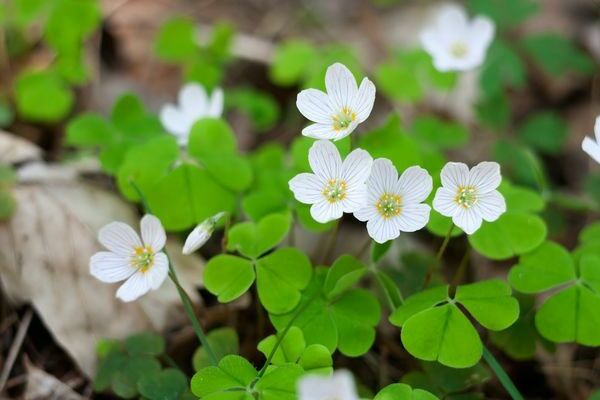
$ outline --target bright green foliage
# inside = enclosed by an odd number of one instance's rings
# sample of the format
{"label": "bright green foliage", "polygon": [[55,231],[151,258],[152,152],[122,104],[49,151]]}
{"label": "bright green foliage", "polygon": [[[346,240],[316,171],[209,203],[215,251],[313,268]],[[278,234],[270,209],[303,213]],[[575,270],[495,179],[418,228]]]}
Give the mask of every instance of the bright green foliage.
{"label": "bright green foliage", "polygon": [[139,379],[137,385],[139,393],[149,400],[176,400],[181,399],[184,394],[188,391],[188,381],[185,375],[179,370],[171,368],[159,372],[155,372],[144,376]]}
{"label": "bright green foliage", "polygon": [[373,241],[371,242],[371,246],[370,257],[372,262],[376,263],[382,259],[388,252],[393,242],[392,241],[388,241],[382,244]]}
{"label": "bright green foliage", "polygon": [[538,156],[527,146],[505,140],[498,140],[495,145],[493,152],[495,161],[499,162],[502,166],[503,175],[510,178],[513,182],[524,185],[537,188],[541,190],[546,184],[546,178],[543,165]]}
{"label": "bright green foliage", "polygon": [[21,73],[17,79],[14,86],[16,106],[19,113],[23,118],[37,122],[56,122],[65,117],[72,107],[74,99],[73,95],[67,86],[55,72],[49,70],[45,71],[31,71]]}
{"label": "bright green foliage", "polygon": [[539,4],[531,0],[470,0],[466,3],[472,14],[481,14],[486,15],[502,28],[508,28],[518,24],[537,13],[540,7]]}
{"label": "bright green foliage", "polygon": [[451,72],[446,73],[437,71],[433,65],[430,56],[421,49],[408,52],[400,52],[392,59],[380,64],[375,72],[375,80],[379,89],[387,96],[396,101],[409,103],[422,101],[427,88],[432,87],[442,90],[448,90],[453,88],[456,80],[456,74]]}
{"label": "bright green foliage", "polygon": [[430,214],[430,218],[428,223],[426,227],[432,233],[438,236],[445,237],[449,233],[451,226],[452,228],[451,237],[459,236],[464,233],[461,229],[456,226],[452,227],[452,225],[453,224],[451,218],[443,216],[433,209]]}
{"label": "bright green foliage", "polygon": [[526,37],[522,43],[524,49],[538,65],[545,72],[556,77],[568,72],[577,72],[583,74],[590,74],[594,72],[595,66],[592,60],[584,53],[573,45],[569,39],[554,33],[542,33]]}
{"label": "bright green foliage", "polygon": [[362,263],[352,256],[348,255],[342,255],[332,265],[328,273],[324,283],[323,290],[327,298],[330,299],[335,298],[357,284],[366,273],[367,271],[366,267]]}
{"label": "bright green foliage", "polygon": [[195,23],[191,20],[183,17],[173,17],[162,24],[158,31],[154,44],[154,50],[158,57],[164,60],[174,62],[183,61],[192,57],[196,54],[197,51]]}
{"label": "bright green foliage", "polygon": [[457,305],[461,304],[473,318],[486,328],[492,330],[506,329],[518,318],[519,308],[517,300],[511,296],[511,290],[504,282],[497,280],[489,280],[457,287],[454,298],[448,297],[448,286],[433,288],[409,297],[389,318],[392,323],[402,328],[401,337],[404,345],[409,353],[418,358],[429,361],[438,361],[444,365],[457,368],[466,368],[474,365],[480,360],[482,353],[482,343],[475,328]]}
{"label": "bright green foliage", "polygon": [[433,116],[423,116],[415,119],[411,128],[411,132],[415,138],[419,141],[422,146],[430,146],[436,149],[448,149],[457,148],[467,143],[469,139],[469,132],[465,127],[457,123],[442,120]]}
{"label": "bright green foliage", "polygon": [[480,85],[484,95],[488,97],[498,95],[507,87],[515,89],[521,88],[526,82],[526,69],[521,59],[515,50],[510,47],[509,44],[499,39],[493,42],[488,51],[480,76]]}
{"label": "bright green foliage", "polygon": [[578,269],[573,258],[566,249],[557,244],[550,242],[546,242],[534,251],[520,257],[519,263],[510,270],[509,281],[516,290],[526,293],[540,293],[551,289],[560,288],[560,290],[545,301],[537,312],[535,319],[536,326],[541,335],[551,341],[560,343],[565,342],[575,342],[591,346],[600,346],[600,339],[597,333],[600,328],[600,318],[597,312],[600,306],[600,257],[594,252],[582,250],[578,257]]}
{"label": "bright green foliage", "polygon": [[247,115],[250,120],[253,129],[259,133],[272,129],[279,117],[279,105],[268,93],[248,88],[243,89],[229,90],[225,99],[227,108],[232,108],[237,109]]}
{"label": "bright green foliage", "polygon": [[535,212],[539,212],[544,206],[543,200],[533,191],[511,185],[506,182],[498,189],[505,196],[507,211],[496,222],[483,222],[481,228],[469,237],[469,241],[475,250],[487,257],[493,259],[505,259],[531,251],[541,244],[546,239],[547,229],[545,223]]}
{"label": "bright green foliage", "polygon": [[255,259],[262,255],[280,242],[287,236],[291,223],[289,216],[285,214],[272,214],[261,219],[258,223],[248,222],[239,223],[232,227],[228,234],[227,248],[232,251],[236,251],[248,258]]}
{"label": "bright green foliage", "polygon": [[207,289],[212,293],[218,296],[218,300],[223,303],[232,301],[238,298],[248,290],[254,281],[256,277],[252,262],[243,258],[231,255],[220,255],[211,258],[205,267],[204,276],[204,282]]}
{"label": "bright green foliage", "polygon": [[501,348],[512,358],[518,360],[524,360],[531,359],[535,353],[538,336],[534,320],[534,296],[518,296],[521,312],[518,320],[510,327],[502,331],[490,332],[490,337],[495,346]]}
{"label": "bright green foliage", "polygon": [[368,291],[361,289],[349,289],[334,298],[328,299],[324,286],[332,270],[318,269],[309,285],[303,293],[297,309],[281,315],[270,314],[271,321],[278,331],[283,330],[299,309],[303,310],[293,324],[301,329],[307,344],[322,344],[332,352],[337,348],[344,355],[355,357],[366,353],[373,344],[375,337],[375,327],[378,323],[380,318],[380,307],[376,298]]}
{"label": "bright green foliage", "polygon": [[218,400],[296,400],[296,382],[303,372],[300,366],[293,364],[287,364],[270,369],[265,375],[259,378],[256,369],[244,358],[234,355],[228,355],[220,361],[218,367],[213,366],[202,369],[193,376],[191,383],[191,387],[193,394],[203,399]]}
{"label": "bright green foliage", "polygon": [[[207,333],[207,340],[217,359],[219,361],[227,355],[236,354],[239,352],[239,339],[237,333],[233,328],[224,327],[215,329]],[[210,359],[209,359],[205,349],[201,345],[195,352],[193,356],[192,363],[194,367],[194,370],[198,371],[211,365]]]}
{"label": "bright green foliage", "polygon": [[550,111],[543,111],[532,115],[520,126],[518,132],[521,140],[528,145],[542,153],[551,154],[555,154],[559,153],[564,143],[568,133],[567,125],[564,119]]}
{"label": "bright green foliage", "polygon": [[[271,360],[271,365],[280,366],[289,363],[294,363],[300,365],[306,372],[327,374],[333,371],[332,365],[333,361],[330,352],[325,346],[318,344],[312,344],[307,347],[302,330],[296,327],[291,327],[281,341]],[[276,335],[271,335],[259,342],[258,349],[267,357],[271,354],[277,343],[281,334]]]}
{"label": "bright green foliage", "polygon": [[383,389],[377,394],[373,400],[434,400],[439,398],[426,391],[421,389],[414,389],[409,386],[410,385],[397,383],[388,386]]}

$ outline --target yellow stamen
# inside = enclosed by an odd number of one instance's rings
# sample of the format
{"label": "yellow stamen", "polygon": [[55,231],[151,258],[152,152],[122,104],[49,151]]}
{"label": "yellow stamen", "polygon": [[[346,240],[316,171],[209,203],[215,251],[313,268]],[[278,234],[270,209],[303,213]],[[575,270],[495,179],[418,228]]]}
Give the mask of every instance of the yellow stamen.
{"label": "yellow stamen", "polygon": [[463,42],[458,41],[460,42],[457,42],[453,43],[450,49],[451,54],[456,58],[462,58],[466,56],[468,52],[468,48],[466,44]]}
{"label": "yellow stamen", "polygon": [[140,246],[134,248],[134,253],[131,258],[130,262],[133,267],[140,270],[141,272],[145,272],[153,266],[154,262],[154,253],[153,249],[149,246]]}
{"label": "yellow stamen", "polygon": [[333,124],[333,129],[336,131],[344,130],[350,126],[350,124],[356,120],[356,113],[351,110],[347,107],[343,107],[341,111],[337,114],[332,116]]}
{"label": "yellow stamen", "polygon": [[475,187],[471,186],[460,186],[455,197],[455,201],[463,208],[467,209],[471,207],[478,202],[478,198],[477,191]]}
{"label": "yellow stamen", "polygon": [[379,199],[375,206],[380,215],[385,219],[389,219],[393,217],[397,216],[401,213],[402,209],[402,199],[400,195],[388,193],[384,193]]}
{"label": "yellow stamen", "polygon": [[347,187],[347,183],[343,180],[339,179],[330,179],[326,185],[323,189],[322,193],[325,197],[329,203],[334,203],[342,200],[346,198]]}

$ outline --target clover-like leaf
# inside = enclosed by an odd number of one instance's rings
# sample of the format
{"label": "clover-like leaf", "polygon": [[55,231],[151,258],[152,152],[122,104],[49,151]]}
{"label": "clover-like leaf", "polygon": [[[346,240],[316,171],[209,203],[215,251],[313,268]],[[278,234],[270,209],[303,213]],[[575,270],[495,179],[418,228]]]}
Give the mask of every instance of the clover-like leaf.
{"label": "clover-like leaf", "polygon": [[255,280],[255,272],[252,262],[243,258],[231,255],[219,255],[209,260],[204,269],[204,283],[208,291],[217,296],[220,302],[229,302],[236,299],[247,291]]}
{"label": "clover-like leaf", "polygon": [[125,347],[129,354],[134,355],[150,355],[154,356],[162,354],[165,350],[165,341],[160,335],[150,332],[145,332],[130,336],[125,339]]}
{"label": "clover-like leaf", "polygon": [[186,391],[188,384],[186,376],[179,370],[173,368],[169,368],[162,371],[147,375],[144,376],[138,381],[137,386],[139,393],[149,400],[179,400],[184,392]]}
{"label": "clover-like leaf", "polygon": [[298,380],[304,371],[300,366],[293,364],[287,364],[270,370],[255,384],[255,390],[259,395],[259,399],[264,400],[297,400],[296,389],[296,385]]}
{"label": "clover-like leaf", "polygon": [[512,358],[518,360],[524,360],[531,359],[535,354],[536,346],[539,336],[535,327],[534,316],[534,296],[519,296],[520,312],[519,319],[507,329],[495,332],[490,332],[490,338],[494,344]]}
{"label": "clover-like leaf", "polygon": [[[235,355],[228,355],[223,358],[217,366],[210,366],[199,371],[192,377],[191,384],[191,389],[193,394],[201,398],[252,400],[253,396],[246,391],[252,381],[257,377],[258,373],[254,367],[243,357]],[[235,392],[239,397],[217,397],[215,396],[224,392]]]}
{"label": "clover-like leaf", "polygon": [[194,22],[190,19],[179,17],[174,17],[164,22],[159,29],[154,42],[154,50],[158,57],[171,62],[180,62],[192,58],[198,51],[198,47],[196,40],[196,31]]}
{"label": "clover-like leaf", "polygon": [[519,303],[512,295],[511,289],[505,282],[498,280],[488,280],[475,283],[459,286],[456,292],[455,299],[462,304],[479,323],[486,328],[492,330],[500,330],[505,329],[512,325],[517,319],[519,315]]}
{"label": "clover-like leaf", "polygon": [[332,265],[329,270],[325,281],[323,290],[328,298],[332,298],[338,295],[352,287],[364,276],[367,271],[366,266],[354,257],[349,255],[342,255]]}
{"label": "clover-like leaf", "polygon": [[66,116],[70,110],[74,102],[74,97],[71,91],[58,75],[51,71],[34,72],[30,71],[21,73],[15,83],[15,98],[17,109],[22,116],[27,119],[36,122],[55,122]]}
{"label": "clover-like leaf", "polygon": [[[207,333],[206,338],[218,361],[227,355],[236,354],[239,352],[239,339],[235,329],[228,327],[213,329]],[[212,365],[206,351],[201,345],[195,352],[192,359],[192,363],[196,371]]]}
{"label": "clover-like leaf", "polygon": [[373,400],[435,400],[439,398],[437,397],[427,391],[420,389],[412,389],[409,385],[400,383],[396,383],[388,386],[384,388],[375,396]]}
{"label": "clover-like leaf", "polygon": [[255,259],[277,245],[287,234],[290,228],[290,219],[288,215],[275,213],[265,217],[257,223],[249,222],[238,223],[229,230],[227,246],[229,250],[234,250],[249,258]]}

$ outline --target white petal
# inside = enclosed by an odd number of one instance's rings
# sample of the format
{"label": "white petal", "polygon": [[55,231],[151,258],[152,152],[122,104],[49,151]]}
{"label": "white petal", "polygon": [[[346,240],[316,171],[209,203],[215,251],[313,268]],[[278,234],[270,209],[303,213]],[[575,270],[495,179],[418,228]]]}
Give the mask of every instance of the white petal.
{"label": "white petal", "polygon": [[193,229],[187,237],[182,250],[182,254],[188,255],[194,252],[203,246],[207,242],[211,235],[211,233],[203,226],[199,225]]}
{"label": "white petal", "polygon": [[489,162],[482,162],[472,168],[469,173],[468,184],[475,187],[478,193],[486,193],[495,189],[500,185],[501,181],[500,167],[498,163],[494,162]]}
{"label": "white petal", "polygon": [[352,213],[359,210],[365,206],[367,202],[367,187],[364,183],[362,184],[355,184],[348,187],[346,194],[346,198],[341,201],[341,206],[343,211],[347,213]]}
{"label": "white petal", "polygon": [[414,232],[423,228],[428,223],[431,209],[430,205],[424,204],[408,204],[403,206],[400,215],[393,219],[399,229],[404,232]]}
{"label": "white petal", "polygon": [[335,135],[333,138],[334,142],[344,138],[352,133],[356,128],[359,124],[359,123],[358,119],[356,119],[350,123],[345,129],[337,130],[334,129]]}
{"label": "white petal", "polygon": [[369,219],[367,223],[367,230],[370,237],[374,239],[378,243],[384,243],[387,241],[397,238],[400,234],[400,230],[396,226],[393,220],[389,219],[385,219],[378,214],[373,218]]}
{"label": "white petal", "polygon": [[316,89],[307,89],[302,91],[298,94],[296,104],[298,109],[302,115],[311,121],[331,126],[332,122],[332,114],[334,114],[331,107],[328,95],[321,91]]}
{"label": "white petal", "polygon": [[90,274],[102,282],[111,283],[118,282],[126,279],[133,274],[136,270],[130,263],[128,257],[123,257],[111,252],[102,251],[93,255],[90,260]]}
{"label": "white petal", "polygon": [[364,222],[376,217],[379,215],[377,210],[374,204],[367,203],[367,204],[356,211],[353,214],[358,220]]}
{"label": "white petal", "polygon": [[117,291],[116,296],[117,297],[126,302],[132,301],[147,293],[152,288],[150,279],[148,279],[148,274],[145,272],[138,271],[131,276],[123,285],[121,285]]}
{"label": "white petal", "polygon": [[439,213],[445,216],[450,217],[454,216],[458,211],[460,207],[455,200],[456,192],[444,187],[441,187],[437,189],[433,202],[433,208]]}
{"label": "white petal", "polygon": [[343,211],[340,202],[330,203],[324,199],[312,205],[310,211],[311,215],[316,222],[325,223],[341,218],[343,214]]}
{"label": "white petal", "polygon": [[179,136],[187,136],[191,127],[189,124],[187,119],[183,113],[172,105],[168,103],[168,105],[163,106],[160,112],[160,119],[163,126],[169,133]]}
{"label": "white petal", "polygon": [[140,223],[141,227],[141,234],[144,245],[150,246],[153,252],[157,252],[161,250],[165,246],[166,238],[166,234],[164,229],[159,219],[155,216],[150,214],[145,214]]}
{"label": "white petal", "polygon": [[373,163],[370,176],[367,182],[369,193],[373,193],[378,198],[385,193],[395,193],[396,187],[398,180],[398,173],[392,162],[388,159],[384,158],[378,158]]}
{"label": "white petal", "polygon": [[436,25],[440,32],[450,33],[463,31],[467,27],[468,21],[468,17],[464,9],[460,6],[450,4],[442,7],[437,14],[436,19]]}
{"label": "white petal", "polygon": [[179,105],[182,112],[187,116],[188,120],[194,122],[198,119],[206,115],[208,107],[208,98],[205,89],[201,85],[194,83],[188,83],[179,91]]}
{"label": "white petal", "polygon": [[316,123],[310,125],[306,127],[302,130],[302,135],[305,136],[317,139],[321,139],[328,140],[335,139],[339,135],[338,132],[333,129],[333,125],[331,123],[327,124]]}
{"label": "white petal", "polygon": [[420,40],[422,45],[424,49],[434,60],[439,57],[448,57],[445,41],[441,39],[436,28],[427,28],[421,32],[420,36]]}
{"label": "white petal", "polygon": [[592,139],[589,137],[585,137],[582,143],[582,147],[583,151],[584,151],[597,162],[600,163],[600,145]]}
{"label": "white petal", "polygon": [[206,113],[206,116],[216,118],[220,118],[223,112],[224,102],[224,91],[220,88],[215,88],[211,95]]}
{"label": "white petal", "polygon": [[358,90],[357,96],[355,97],[354,102],[352,109],[356,114],[358,122],[362,122],[366,120],[369,116],[372,110],[374,104],[376,92],[376,88],[374,84],[369,79],[365,77],[362,81],[360,86]]}
{"label": "white petal", "polygon": [[466,164],[462,163],[454,162],[448,162],[443,168],[440,175],[441,179],[442,185],[447,188],[454,192],[461,186],[467,185],[469,181],[469,170]]}
{"label": "white petal", "polygon": [[600,116],[598,116],[595,121],[594,131],[595,135],[596,141],[600,143]]}
{"label": "white petal", "polygon": [[327,180],[340,177],[342,162],[339,152],[335,145],[329,141],[325,140],[318,140],[313,144],[309,150],[309,163],[314,173],[319,177]]}
{"label": "white petal", "polygon": [[364,184],[370,175],[373,162],[372,158],[368,152],[362,149],[355,149],[345,159],[342,164],[342,178],[347,182],[348,186],[352,186],[360,184]]}
{"label": "white petal", "polygon": [[132,255],[136,247],[141,247],[142,243],[137,233],[128,225],[122,222],[113,222],[101,228],[98,234],[99,242],[106,248],[116,254],[124,257],[128,257]]}
{"label": "white petal", "polygon": [[432,178],[426,170],[418,166],[413,166],[406,169],[399,178],[397,186],[397,193],[401,195],[402,197],[403,204],[419,203],[424,201],[428,197],[432,190],[432,184],[433,186]]}
{"label": "white petal", "polygon": [[307,375],[299,379],[297,391],[299,400],[328,400],[332,399],[349,400],[359,400],[353,377],[348,371],[337,371],[332,376],[312,375]]}
{"label": "white petal", "polygon": [[484,55],[487,49],[491,43],[494,37],[495,31],[495,26],[494,22],[490,19],[484,16],[478,16],[473,19],[471,26],[471,44],[474,45],[473,41],[476,41],[475,47],[483,51]]}
{"label": "white petal", "polygon": [[506,210],[506,204],[504,198],[498,191],[494,190],[479,196],[476,205],[479,209],[480,212],[483,219],[489,222],[492,222],[498,219]]}
{"label": "white petal", "polygon": [[354,98],[356,97],[358,90],[356,81],[353,75],[347,67],[340,63],[336,63],[328,67],[325,78],[325,83],[328,95],[332,106],[334,110],[340,110],[345,107],[351,107],[354,103]]}
{"label": "white petal", "polygon": [[323,192],[325,185],[325,181],[314,174],[308,173],[302,173],[297,175],[289,181],[289,187],[297,200],[305,204],[313,204],[324,199]]}
{"label": "white petal", "polygon": [[477,207],[465,208],[459,207],[457,212],[452,218],[454,224],[463,230],[467,234],[472,234],[479,229],[482,223],[482,217]]}
{"label": "white petal", "polygon": [[149,283],[152,290],[158,289],[162,284],[166,278],[168,274],[169,268],[169,262],[168,258],[165,253],[160,252],[154,255],[154,264],[146,271],[147,279]]}

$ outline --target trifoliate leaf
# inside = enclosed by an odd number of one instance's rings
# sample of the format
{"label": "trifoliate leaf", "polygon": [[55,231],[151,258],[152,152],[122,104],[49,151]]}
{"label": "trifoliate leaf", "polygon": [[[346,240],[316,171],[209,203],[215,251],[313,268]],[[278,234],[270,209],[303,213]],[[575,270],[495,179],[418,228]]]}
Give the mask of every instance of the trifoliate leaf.
{"label": "trifoliate leaf", "polygon": [[467,142],[469,138],[469,132],[465,127],[457,123],[442,120],[432,116],[423,116],[415,119],[410,130],[413,136],[420,142],[422,146],[431,147],[438,149],[447,149],[459,147]]}
{"label": "trifoliate leaf", "polygon": [[462,304],[469,313],[484,327],[491,330],[500,330],[505,329],[512,325],[517,319],[519,315],[519,304],[517,300],[511,296],[512,292],[510,288],[505,282],[498,280],[488,280],[475,283],[459,286],[456,292],[455,299]]}
{"label": "trifoliate leaf", "polygon": [[[227,355],[219,362],[218,367],[212,366],[203,369],[199,371],[192,377],[191,384],[191,389],[193,394],[201,398],[210,398],[228,400],[252,400],[253,396],[246,390],[258,374],[255,369],[245,358],[235,355]],[[224,396],[222,392],[233,392],[234,390],[237,397]],[[220,393],[224,397],[217,397]]]}
{"label": "trifoliate leaf", "polygon": [[128,353],[132,355],[145,355],[156,356],[165,352],[165,343],[163,338],[159,334],[148,332],[142,333],[130,336],[125,339],[125,347]]}
{"label": "trifoliate leaf", "polygon": [[169,368],[149,375],[144,376],[138,381],[137,386],[139,393],[149,400],[179,400],[188,387],[188,382],[186,377],[180,370]]}
{"label": "trifoliate leaf", "polygon": [[507,43],[497,38],[492,44],[489,49],[484,63],[482,67],[479,81],[482,89],[486,97],[492,97],[502,93],[503,90],[507,87],[515,89],[521,88],[526,82],[526,70],[520,57]]}
{"label": "trifoliate leaf", "polygon": [[477,119],[481,124],[497,131],[502,130],[506,128],[510,119],[511,111],[506,94],[504,92],[500,92],[493,95],[487,96],[478,103],[476,107],[476,111]]}
{"label": "trifoliate leaf", "polygon": [[251,262],[243,258],[231,255],[219,255],[210,259],[205,266],[204,273],[204,283],[208,291],[217,296],[220,302],[229,302],[235,300],[249,289],[255,279],[255,273],[254,268]]}
{"label": "trifoliate leaf", "polygon": [[154,42],[154,50],[157,56],[164,60],[172,62],[179,62],[187,60],[197,54],[199,50],[196,41],[196,29],[193,21],[183,17],[174,17],[163,23],[160,28]]}
{"label": "trifoliate leaf", "polygon": [[384,388],[377,394],[373,400],[435,400],[439,398],[430,393],[424,390],[420,389],[414,389],[409,386],[410,385],[397,383],[388,386]]}
{"label": "trifoliate leaf", "polygon": [[296,389],[298,380],[304,371],[300,366],[292,364],[287,364],[270,370],[256,383],[255,388],[259,395],[259,399],[264,400],[296,400],[297,398]]}
{"label": "trifoliate leaf", "polygon": [[74,97],[71,91],[58,75],[51,71],[44,71],[36,72],[30,71],[21,73],[17,78],[14,86],[16,106],[19,113],[23,118],[35,122],[57,122],[66,116],[70,110],[74,101]]}
{"label": "trifoliate leaf", "polygon": [[227,108],[232,108],[237,109],[247,115],[254,129],[260,133],[272,129],[279,117],[279,104],[267,93],[252,89],[247,88],[230,91],[229,90],[225,99]]}
{"label": "trifoliate leaf", "polygon": [[[235,329],[228,327],[213,329],[207,333],[206,338],[218,361],[227,355],[237,354],[239,351],[239,339]],[[194,370],[198,371],[211,365],[211,363],[206,351],[201,345],[195,352],[193,356],[192,362]]]}
{"label": "trifoliate leaf", "polygon": [[587,75],[594,72],[595,66],[592,60],[583,52],[579,49],[566,37],[552,33],[541,33],[534,35],[528,36],[523,39],[522,44],[525,50],[539,66],[543,70],[547,73],[554,76],[558,76],[571,71]]}
{"label": "trifoliate leaf", "polygon": [[246,257],[255,259],[274,247],[283,240],[289,231],[291,222],[289,216],[285,214],[272,214],[261,219],[258,223],[248,222],[239,223],[233,226],[229,231],[227,245],[228,249],[232,251],[237,251]]}
{"label": "trifoliate leaf", "polygon": [[495,332],[490,332],[490,337],[494,345],[502,349],[507,355],[516,360],[525,360],[533,358],[535,354],[537,341],[539,336],[535,327],[534,318],[534,296],[519,296],[520,311],[520,315],[518,320],[507,329]]}
{"label": "trifoliate leaf", "polygon": [[317,56],[317,52],[311,44],[307,42],[298,40],[290,40],[283,43],[277,47],[272,64],[271,63],[270,76],[272,81],[281,86],[290,86],[300,82],[304,79],[311,64]]}
{"label": "trifoliate leaf", "polygon": [[288,363],[297,363],[300,357],[306,348],[306,344],[303,333],[299,328],[292,326],[287,332],[283,339],[279,339],[283,332],[279,333],[276,335],[271,335],[262,340],[258,345],[258,350],[267,357],[271,354],[278,341],[280,341],[279,345],[273,356],[271,363],[274,365],[282,365]]}
{"label": "trifoliate leaf", "polygon": [[159,372],[161,368],[159,363],[155,358],[147,356],[133,356],[125,359],[125,360],[120,369],[114,372],[111,385],[112,389],[119,397],[126,398],[130,398],[135,397],[138,393],[138,389],[137,385],[140,380],[146,376],[152,375]]}
{"label": "trifoliate leaf", "polygon": [[242,207],[245,214],[255,221],[259,220],[268,215],[274,213],[284,213],[287,209],[288,197],[276,190],[258,190],[245,195],[242,201]]}
{"label": "trifoliate leaf", "polygon": [[532,147],[543,153],[550,154],[557,154],[561,149],[564,143],[568,133],[568,128],[565,120],[551,111],[544,111],[531,115],[519,128],[518,133],[522,141]]}
{"label": "trifoliate leaf", "polygon": [[500,1],[488,0],[469,0],[467,3],[468,9],[474,14],[482,14],[489,17],[502,28],[517,25],[537,13],[540,8],[539,4],[531,0],[504,0]]}
{"label": "trifoliate leaf", "polygon": [[367,272],[366,266],[354,257],[349,255],[341,255],[333,264],[328,271],[323,289],[326,296],[331,299],[354,286]]}

